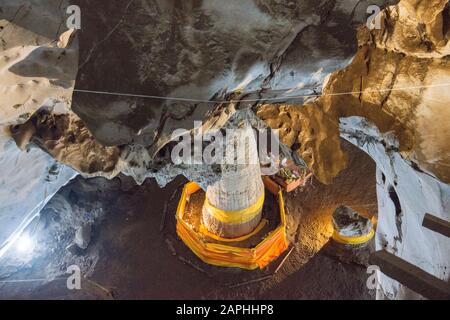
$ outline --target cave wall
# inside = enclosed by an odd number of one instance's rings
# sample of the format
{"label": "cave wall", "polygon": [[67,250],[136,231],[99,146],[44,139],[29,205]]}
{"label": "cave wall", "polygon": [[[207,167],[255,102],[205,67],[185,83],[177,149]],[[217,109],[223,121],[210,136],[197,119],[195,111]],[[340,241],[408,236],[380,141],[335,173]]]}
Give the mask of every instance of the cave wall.
{"label": "cave wall", "polygon": [[[16,230],[62,185],[75,174],[73,170],[54,162],[45,152],[32,147],[37,145],[55,159],[89,176],[103,175],[111,178],[123,171],[141,182],[148,177],[156,177],[162,186],[175,176],[186,172],[186,167],[173,167],[153,159],[175,128],[192,129],[193,121],[207,119],[220,126],[240,109],[254,107],[258,116],[280,133],[284,143],[295,148],[321,182],[328,183],[346,166],[346,156],[339,143],[341,133],[368,152],[379,164],[379,179],[389,182],[386,186],[379,185],[380,219],[377,243],[442,278],[448,277],[441,268],[449,265],[445,251],[449,244],[417,226],[426,209],[445,218],[448,211],[449,153],[450,127],[447,107],[450,97],[445,84],[449,83],[449,19],[448,0],[404,0],[382,12],[382,29],[371,31],[363,27],[356,33],[356,25],[365,22],[367,5],[372,1],[305,1],[296,6],[289,2],[271,0],[237,1],[146,1],[126,2],[117,0],[107,2],[77,1],[83,10],[85,24],[79,34],[80,48],[76,38],[64,28],[67,1],[3,0],[0,12],[2,46],[0,50],[0,129],[3,146],[0,150],[4,199],[21,199],[16,192],[29,194],[30,208],[6,201],[0,212],[0,218],[7,222],[0,232],[5,240]],[[288,101],[284,106],[267,104],[255,107],[253,103],[212,104],[93,96],[78,92],[71,101],[76,76],[78,88],[85,89],[210,99],[266,99],[276,97]],[[341,132],[340,118],[362,116],[379,128],[354,139]],[[369,149],[364,143],[367,137],[387,141],[386,133],[398,139],[388,156],[381,141]],[[382,283],[386,295],[395,298],[405,297],[406,291],[387,279]],[[293,101],[288,96],[302,94],[314,94],[323,91],[323,98]],[[191,169],[191,179],[200,181],[213,172]],[[392,202],[392,187],[397,195],[402,212]],[[11,144],[10,126],[18,127],[14,137],[17,145]],[[359,122],[350,122],[354,130],[362,130]],[[18,211],[16,220],[12,219],[11,204]],[[396,1],[375,1],[379,6]],[[423,242],[413,244],[415,235]],[[28,189],[19,187],[26,181]],[[119,45],[124,50],[111,50]],[[78,47],[81,62],[78,67]]]}
{"label": "cave wall", "polygon": [[[351,64],[342,70],[333,73],[325,81],[322,96],[301,105],[287,104],[262,104],[257,109],[258,116],[280,133],[281,141],[294,148],[323,183],[332,183],[334,178],[346,165],[347,157],[340,147],[340,136],[344,137],[368,153],[378,164],[378,184],[379,218],[376,238],[377,250],[385,249],[436,276],[448,281],[448,269],[450,265],[449,239],[421,227],[424,213],[431,213],[449,222],[450,172],[448,167],[450,159],[450,119],[448,111],[450,78],[449,51],[450,40],[449,0],[420,1],[416,0],[403,0],[397,5],[386,8],[381,14],[381,30],[369,30],[363,26],[358,33],[358,51]],[[381,296],[393,299],[418,298],[417,294],[413,293],[404,286],[382,275],[381,280]]]}
{"label": "cave wall", "polygon": [[[368,5],[373,4],[383,6],[397,2],[388,0],[364,1],[307,0],[299,2],[271,0],[191,1],[129,1],[113,0],[106,3],[78,0],[72,3],[80,6],[82,13],[82,27],[78,35],[80,46],[80,60],[76,83],[79,90],[170,97],[175,99],[142,98],[129,96],[97,94],[78,91],[74,92],[70,122],[74,124],[60,137],[79,131],[90,134],[97,144],[66,140],[59,144],[54,143],[52,138],[37,135],[34,142],[60,161],[90,176],[101,175],[113,177],[122,172],[142,182],[148,171],[161,169],[152,160],[161,148],[169,142],[173,131],[182,128],[191,130],[195,120],[206,121],[241,108],[250,108],[258,101],[271,98],[284,99],[302,94],[314,94],[320,92],[323,81],[328,74],[349,64],[358,47],[355,39],[357,26],[366,22]],[[216,101],[243,100],[235,104],[237,108],[229,108],[220,104],[204,102],[212,99]],[[97,157],[85,157],[91,147],[104,155]],[[102,158],[108,166],[100,166]]]}
{"label": "cave wall", "polygon": [[[350,65],[343,69],[332,73],[325,81],[322,96],[316,99],[311,99],[304,104],[262,105],[257,108],[257,114],[274,129],[279,131],[283,141],[290,145],[299,144],[298,152],[322,182],[329,183],[346,165],[346,156],[341,150],[339,140],[339,119],[343,117],[358,116],[365,117],[376,125],[383,132],[392,132],[399,138],[399,151],[404,158],[415,162],[421,169],[432,173],[445,183],[450,183],[450,171],[447,166],[450,161],[450,115],[447,106],[450,102],[449,90],[450,82],[450,61],[448,57],[450,40],[449,0],[438,0],[428,1],[427,9],[411,0],[403,0],[397,5],[388,7],[381,12],[381,29],[370,30],[364,26],[360,28],[357,36],[358,42],[358,50]],[[280,117],[287,120],[280,124]]]}
{"label": "cave wall", "polygon": [[[449,252],[450,244],[450,239],[433,231],[422,227],[424,215],[429,213],[450,222],[450,185],[442,182],[434,176],[422,171],[400,156],[398,152],[398,140],[391,134],[382,134],[375,125],[360,117],[341,118],[341,132],[343,137],[365,151],[373,158],[377,165],[378,225],[376,235],[376,250],[386,250],[443,280],[450,281],[450,256]],[[424,298],[397,282],[380,273],[380,286],[377,298],[400,299],[420,299]]]}

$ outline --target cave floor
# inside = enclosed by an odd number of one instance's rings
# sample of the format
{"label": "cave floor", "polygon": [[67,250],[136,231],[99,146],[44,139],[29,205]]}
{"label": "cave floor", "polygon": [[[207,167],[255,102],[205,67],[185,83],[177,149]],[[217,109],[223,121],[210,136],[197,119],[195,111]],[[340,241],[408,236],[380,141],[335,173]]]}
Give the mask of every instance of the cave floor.
{"label": "cave floor", "polygon": [[[283,256],[263,270],[253,271],[212,267],[200,262],[176,237],[174,215],[184,179],[178,178],[165,188],[161,190],[153,180],[125,191],[110,186],[118,181],[103,181],[94,193],[90,188],[74,196],[73,191],[82,178],[78,178],[61,191],[69,201],[78,202],[80,195],[98,202],[105,217],[94,226],[92,239],[89,248],[77,256],[63,249],[44,250],[41,256],[21,265],[7,274],[0,268],[0,299],[374,299],[374,294],[366,288],[367,273],[365,267],[359,264],[342,262],[325,248],[329,245],[332,232],[331,215],[335,208],[343,203],[368,216],[376,215],[375,165],[369,157],[348,143],[343,142],[344,148],[349,154],[349,166],[331,185],[325,186],[314,180],[303,189],[285,195],[288,225],[288,236],[294,249],[277,274],[265,280],[242,284],[272,274],[280,264]],[[69,291],[66,286],[66,277],[63,273],[71,262],[81,264],[83,273],[87,279],[82,279],[82,290]],[[53,270],[56,280],[44,282],[22,281],[49,277],[49,270]],[[160,231],[165,207],[167,213],[163,230]],[[59,236],[61,243],[69,240]],[[58,276],[55,268],[61,272]]]}

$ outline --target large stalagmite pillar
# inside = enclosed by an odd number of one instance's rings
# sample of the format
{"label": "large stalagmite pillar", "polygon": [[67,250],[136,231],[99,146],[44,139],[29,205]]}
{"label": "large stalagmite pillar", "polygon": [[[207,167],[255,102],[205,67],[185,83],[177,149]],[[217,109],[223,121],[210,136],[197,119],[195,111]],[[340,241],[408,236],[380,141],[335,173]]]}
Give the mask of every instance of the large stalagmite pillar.
{"label": "large stalagmite pillar", "polygon": [[227,132],[227,138],[226,149],[221,166],[221,179],[217,182],[207,188],[205,204],[203,208],[203,223],[209,231],[219,236],[226,238],[237,238],[251,233],[260,223],[264,201],[264,186],[261,176],[257,144],[252,128],[249,124],[245,124],[240,128],[231,132]]}

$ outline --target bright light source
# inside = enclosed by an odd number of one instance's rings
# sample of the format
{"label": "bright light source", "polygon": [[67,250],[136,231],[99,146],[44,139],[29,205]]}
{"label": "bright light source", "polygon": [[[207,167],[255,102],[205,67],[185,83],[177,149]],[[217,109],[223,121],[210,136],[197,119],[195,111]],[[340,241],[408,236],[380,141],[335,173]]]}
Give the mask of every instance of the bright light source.
{"label": "bright light source", "polygon": [[33,250],[35,245],[33,241],[28,234],[22,234],[17,240],[15,247],[18,252],[24,254],[29,253]]}

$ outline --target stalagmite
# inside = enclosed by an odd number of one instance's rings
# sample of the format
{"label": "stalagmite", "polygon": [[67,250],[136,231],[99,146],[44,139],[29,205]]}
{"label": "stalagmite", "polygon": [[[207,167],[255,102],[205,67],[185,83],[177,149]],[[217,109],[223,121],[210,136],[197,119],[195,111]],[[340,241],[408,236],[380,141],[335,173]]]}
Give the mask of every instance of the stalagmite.
{"label": "stalagmite", "polygon": [[[261,176],[256,141],[251,127],[246,123],[243,127],[233,132],[231,138],[227,136],[227,151],[224,155],[221,167],[221,179],[217,182],[209,186],[206,193],[206,200],[203,209],[203,222],[209,231],[222,237],[229,238],[241,237],[250,233],[257,227],[261,220],[262,210],[264,199],[264,187]],[[233,152],[233,156],[229,155]]]}

